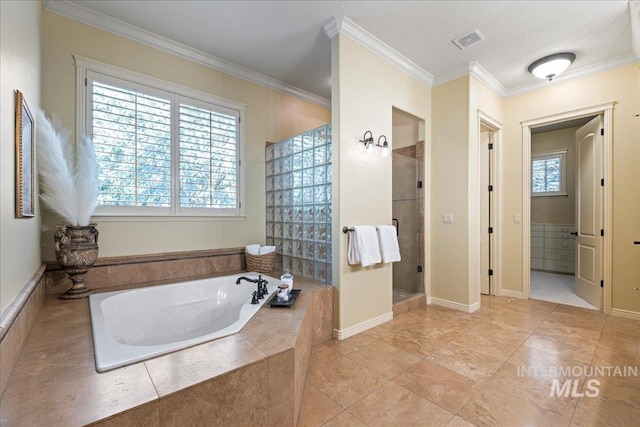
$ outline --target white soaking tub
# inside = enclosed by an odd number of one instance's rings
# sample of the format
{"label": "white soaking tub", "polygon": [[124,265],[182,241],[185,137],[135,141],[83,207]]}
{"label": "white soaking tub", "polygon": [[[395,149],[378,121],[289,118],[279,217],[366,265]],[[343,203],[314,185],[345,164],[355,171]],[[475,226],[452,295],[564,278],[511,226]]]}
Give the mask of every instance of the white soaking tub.
{"label": "white soaking tub", "polygon": [[254,279],[258,277],[258,273],[247,273],[129,290],[94,294],[89,298],[96,365],[96,371],[102,372],[239,332],[243,327],[277,289],[280,280],[267,276],[262,276],[267,282],[268,294],[256,304],[251,304],[252,294],[258,285],[243,280],[238,286],[235,282],[239,277],[244,276]]}

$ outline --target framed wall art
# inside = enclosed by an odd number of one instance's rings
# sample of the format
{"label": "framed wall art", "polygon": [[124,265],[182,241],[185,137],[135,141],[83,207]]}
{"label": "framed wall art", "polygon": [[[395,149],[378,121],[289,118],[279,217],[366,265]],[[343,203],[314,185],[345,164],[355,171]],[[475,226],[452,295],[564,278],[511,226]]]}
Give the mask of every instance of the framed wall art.
{"label": "framed wall art", "polygon": [[35,196],[34,192],[35,170],[35,122],[22,93],[16,89],[16,127],[15,131],[16,139],[16,218],[29,218],[35,216]]}

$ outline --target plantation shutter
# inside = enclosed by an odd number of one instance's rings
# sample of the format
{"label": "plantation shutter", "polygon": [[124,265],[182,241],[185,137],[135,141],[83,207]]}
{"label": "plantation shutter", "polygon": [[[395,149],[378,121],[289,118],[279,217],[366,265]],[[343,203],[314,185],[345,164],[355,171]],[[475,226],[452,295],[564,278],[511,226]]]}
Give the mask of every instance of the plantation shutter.
{"label": "plantation shutter", "polygon": [[179,110],[179,208],[197,208],[230,210],[239,208],[238,186],[239,154],[239,111],[221,108],[213,109],[209,106],[202,106],[195,102],[180,102]]}
{"label": "plantation shutter", "polygon": [[104,206],[157,207],[169,207],[171,203],[171,103],[169,94],[164,95],[158,91],[132,84],[127,88],[118,80],[117,86],[109,83],[109,78],[95,74],[92,80],[91,89],[92,114],[91,121],[91,134],[99,167],[100,190],[98,204]]}

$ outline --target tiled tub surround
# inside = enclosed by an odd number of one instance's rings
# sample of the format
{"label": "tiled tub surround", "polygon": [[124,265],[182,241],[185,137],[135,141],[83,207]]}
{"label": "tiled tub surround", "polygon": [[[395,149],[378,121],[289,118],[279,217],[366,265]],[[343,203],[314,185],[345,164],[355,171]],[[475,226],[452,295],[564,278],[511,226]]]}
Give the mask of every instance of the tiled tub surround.
{"label": "tiled tub surround", "polygon": [[[90,288],[95,289],[173,279],[182,279],[197,276],[240,271],[245,269],[245,262],[244,247],[182,252],[100,258],[96,262],[85,278],[85,284]],[[65,272],[55,263],[47,265],[46,280],[46,294],[59,294],[65,292],[70,286],[70,282]]]}
{"label": "tiled tub surround", "polygon": [[331,244],[332,198],[331,175],[332,171],[331,158],[331,123],[305,133],[266,147],[266,244],[276,246],[276,268],[288,269],[295,275],[303,275],[324,283],[331,283]]}
{"label": "tiled tub surround", "polygon": [[239,333],[122,368],[100,374],[95,370],[88,302],[84,300],[69,302],[59,300],[56,295],[48,295],[23,348],[2,398],[0,409],[0,423],[7,426],[22,425],[70,426],[94,423],[98,425],[143,425],[148,426],[171,425],[295,425],[300,408],[311,346],[330,338],[332,330],[332,286],[318,284],[297,276],[296,287],[304,289],[293,308],[285,309],[263,307]]}
{"label": "tiled tub surround", "polygon": [[[25,285],[23,289],[13,302],[5,309],[0,320],[0,395],[4,391],[22,349],[33,326],[45,299],[45,281],[44,274],[46,265],[42,264]],[[0,401],[0,410],[2,405]]]}

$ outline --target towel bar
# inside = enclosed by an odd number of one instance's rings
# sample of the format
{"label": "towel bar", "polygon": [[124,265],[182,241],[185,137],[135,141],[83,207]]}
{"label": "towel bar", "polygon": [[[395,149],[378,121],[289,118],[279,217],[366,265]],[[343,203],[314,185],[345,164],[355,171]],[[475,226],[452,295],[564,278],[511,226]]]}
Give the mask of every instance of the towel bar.
{"label": "towel bar", "polygon": [[[355,231],[355,228],[351,227],[344,226],[341,231],[345,234]],[[394,221],[398,221],[398,226],[395,226],[397,235],[399,235],[399,221],[396,219],[394,219]],[[393,224],[392,226],[394,226]]]}

